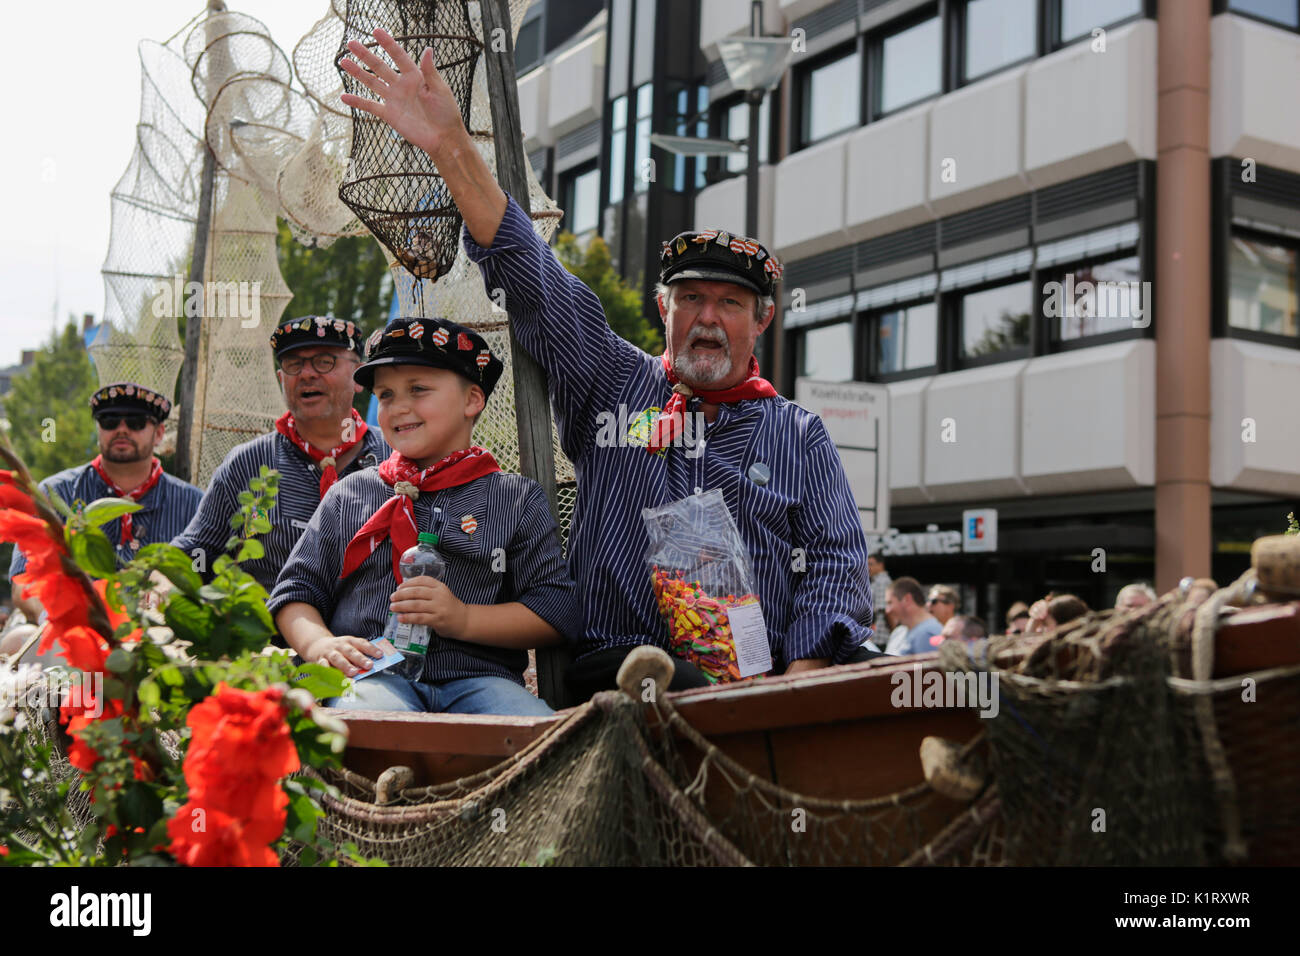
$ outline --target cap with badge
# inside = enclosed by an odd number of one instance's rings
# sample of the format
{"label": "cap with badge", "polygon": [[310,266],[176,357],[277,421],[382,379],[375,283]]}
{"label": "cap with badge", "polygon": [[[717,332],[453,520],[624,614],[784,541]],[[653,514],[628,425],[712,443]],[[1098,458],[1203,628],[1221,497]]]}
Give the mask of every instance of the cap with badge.
{"label": "cap with badge", "polygon": [[282,324],[270,335],[270,344],[277,359],[292,350],[308,346],[326,346],[350,349],[361,353],[361,333],[354,322],[322,316],[305,316]]}
{"label": "cap with badge", "polygon": [[354,380],[367,388],[373,388],[375,370],[382,365],[414,364],[453,371],[482,388],[486,397],[490,395],[505,368],[503,362],[492,353],[485,339],[471,329],[443,319],[401,318],[392,321],[383,329],[372,334],[366,344],[364,363],[354,371]]}
{"label": "cap with badge", "polygon": [[785,267],[756,240],[717,230],[683,232],[662,245],[660,281],[665,284],[688,279],[730,282],[741,285],[763,296],[773,296],[776,282],[780,280]]}
{"label": "cap with badge", "polygon": [[119,382],[101,387],[90,398],[89,402],[93,417],[97,419],[105,415],[129,416],[134,415],[146,415],[160,423],[168,417],[172,404],[164,395],[133,382]]}

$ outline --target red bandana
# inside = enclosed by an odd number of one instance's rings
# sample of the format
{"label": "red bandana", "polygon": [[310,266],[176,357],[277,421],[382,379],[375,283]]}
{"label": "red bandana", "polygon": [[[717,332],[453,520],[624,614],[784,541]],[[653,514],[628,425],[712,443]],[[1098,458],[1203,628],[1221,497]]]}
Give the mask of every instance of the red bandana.
{"label": "red bandana", "polygon": [[350,409],[351,419],[354,425],[354,436],[352,440],[336,446],[327,454],[317,449],[304,440],[297,430],[295,420],[290,412],[285,412],[275,423],[276,430],[320,465],[322,471],[319,488],[321,497],[338,479],[336,467],[337,459],[359,444],[364,438],[368,430],[368,426],[355,409]]}
{"label": "red bandana", "polygon": [[[157,457],[152,458],[151,470],[147,480],[129,493],[124,492],[108,475],[102,467],[102,455],[98,455],[92,460],[91,465],[107,486],[113,496],[124,498],[137,502],[159,482],[163,473],[162,465]],[[128,546],[134,539],[131,514],[121,515],[121,546]]]}
{"label": "red bandana", "polygon": [[345,550],[343,567],[340,578],[347,578],[388,537],[392,542],[392,561],[394,578],[400,583],[399,563],[402,554],[417,543],[418,533],[413,504],[420,492],[431,492],[468,483],[485,475],[500,471],[500,467],[490,452],[478,445],[452,453],[423,471],[412,461],[396,451],[378,467],[379,476],[394,489],[394,495],[371,516],[349,542]]}
{"label": "red bandana", "polygon": [[666,352],[661,357],[668,381],[673,387],[673,396],[653,424],[647,451],[656,452],[669,445],[682,432],[687,400],[692,397],[698,397],[709,404],[725,404],[743,400],[776,397],[777,393],[771,383],[761,377],[757,359],[751,355],[749,366],[749,377],[740,383],[728,389],[714,391],[693,389],[680,383]]}

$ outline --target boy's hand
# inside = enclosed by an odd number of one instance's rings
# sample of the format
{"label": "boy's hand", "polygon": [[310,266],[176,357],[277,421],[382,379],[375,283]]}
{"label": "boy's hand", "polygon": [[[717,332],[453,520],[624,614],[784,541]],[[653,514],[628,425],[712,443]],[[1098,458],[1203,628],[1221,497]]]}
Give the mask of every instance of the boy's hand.
{"label": "boy's hand", "polygon": [[391,596],[390,609],[398,615],[399,622],[428,626],[443,636],[461,640],[467,628],[470,608],[454,596],[446,584],[432,577],[422,576],[404,581]]}
{"label": "boy's hand", "polygon": [[340,635],[321,639],[313,643],[308,654],[303,655],[304,659],[331,666],[341,671],[348,677],[353,677],[362,671],[371,669],[370,658],[380,659],[385,654],[371,642],[354,636]]}
{"label": "boy's hand", "polygon": [[377,29],[373,34],[380,47],[389,54],[396,69],[389,65],[358,41],[349,41],[348,48],[353,58],[345,57],[339,61],[340,67],[380,98],[378,102],[350,94],[341,97],[343,103],[371,114],[389,125],[409,142],[434,156],[465,128],[456,99],[434,66],[432,49],[425,49],[418,66],[385,30]]}

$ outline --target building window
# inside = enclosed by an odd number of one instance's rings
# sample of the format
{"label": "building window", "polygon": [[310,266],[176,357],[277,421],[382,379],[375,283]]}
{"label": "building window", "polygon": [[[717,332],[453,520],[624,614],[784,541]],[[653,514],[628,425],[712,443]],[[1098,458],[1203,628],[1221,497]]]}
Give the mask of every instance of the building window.
{"label": "building window", "polygon": [[806,146],[858,125],[860,121],[860,96],[861,80],[860,61],[857,51],[853,50],[804,69],[797,79],[801,109],[799,136],[800,147]]}
{"label": "building window", "polygon": [[850,320],[801,332],[798,339],[797,366],[799,376],[827,382],[846,382],[853,380],[853,324]]}
{"label": "building window", "polygon": [[[676,113],[673,119],[673,131],[677,136],[709,137],[708,118],[708,87],[704,85],[678,89],[675,97]],[[673,170],[671,179],[674,191],[681,192],[706,187],[707,160],[703,157],[694,158],[682,155],[673,155]]]}
{"label": "building window", "polygon": [[1300,330],[1297,324],[1297,249],[1260,240],[1234,236],[1230,243],[1228,322],[1230,327],[1291,337],[1296,336]]}
{"label": "building window", "polygon": [[959,300],[959,341],[960,357],[964,359],[980,358],[1014,351],[1028,346],[1033,297],[1030,283],[1028,279],[966,294]]}
{"label": "building window", "polygon": [[628,105],[626,96],[620,96],[613,101],[611,108],[611,127],[609,157],[609,202],[612,206],[622,201],[625,187]]}
{"label": "building window", "polygon": [[[742,99],[725,106],[721,115],[719,137],[734,141],[747,142],[749,131],[749,121],[750,111],[748,103]],[[760,164],[769,162],[770,119],[773,96],[768,95],[760,109],[759,140],[759,160]],[[727,173],[744,173],[747,168],[747,153],[738,153],[723,157],[724,169]]]}
{"label": "building window", "polygon": [[582,238],[597,228],[599,216],[599,170],[594,162],[587,166],[561,174],[561,196],[565,213],[564,228]]}
{"label": "building window", "polygon": [[651,158],[651,149],[650,136],[652,131],[653,85],[648,83],[638,88],[636,95],[636,112],[633,183],[634,191],[638,193],[648,190],[650,183],[656,179],[655,172]]}
{"label": "building window", "polygon": [[1037,48],[1038,0],[969,0],[965,8],[964,35],[962,47],[964,52],[963,79],[969,81],[1035,55]]}
{"label": "building window", "polygon": [[1149,324],[1151,303],[1141,280],[1140,261],[1136,255],[1097,263],[1077,266],[1044,285],[1044,311],[1052,325],[1052,332],[1057,341],[1072,341],[1086,337],[1127,330]]}
{"label": "building window", "polygon": [[1066,43],[1091,34],[1094,29],[1113,25],[1142,15],[1143,0],[1059,0],[1060,5],[1059,30],[1058,42]]}
{"label": "building window", "polygon": [[886,36],[881,42],[878,114],[888,113],[942,92],[942,63],[943,59],[942,26],[940,18],[936,16]]}
{"label": "building window", "polygon": [[1264,20],[1294,29],[1300,28],[1300,4],[1295,0],[1229,0],[1228,9],[1235,13],[1243,13]]}
{"label": "building window", "polygon": [[516,72],[521,75],[541,63],[543,56],[543,20],[541,15],[537,15],[523,24],[520,28],[515,46]]}
{"label": "building window", "polygon": [[882,376],[932,367],[937,364],[937,310],[934,301],[889,309],[873,314],[867,324],[874,341],[870,369],[872,377]]}

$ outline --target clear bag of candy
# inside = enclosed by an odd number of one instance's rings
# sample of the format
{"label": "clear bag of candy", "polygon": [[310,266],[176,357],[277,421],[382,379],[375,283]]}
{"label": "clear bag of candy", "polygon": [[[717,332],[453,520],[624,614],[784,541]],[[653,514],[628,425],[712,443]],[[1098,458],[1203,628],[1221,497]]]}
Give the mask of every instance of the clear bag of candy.
{"label": "clear bag of candy", "polygon": [[720,490],[714,489],[654,508],[643,509],[642,516],[650,543],[645,557],[659,611],[667,624],[671,653],[694,664],[714,683],[738,680],[769,670],[771,662],[749,555]]}

